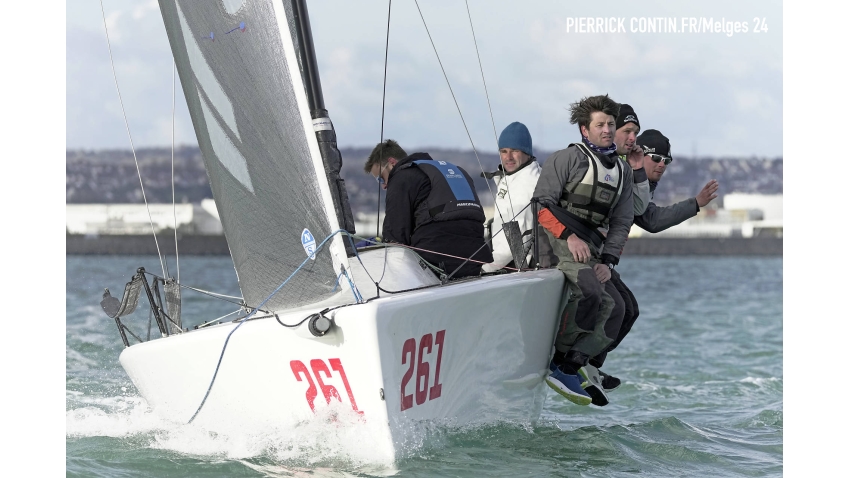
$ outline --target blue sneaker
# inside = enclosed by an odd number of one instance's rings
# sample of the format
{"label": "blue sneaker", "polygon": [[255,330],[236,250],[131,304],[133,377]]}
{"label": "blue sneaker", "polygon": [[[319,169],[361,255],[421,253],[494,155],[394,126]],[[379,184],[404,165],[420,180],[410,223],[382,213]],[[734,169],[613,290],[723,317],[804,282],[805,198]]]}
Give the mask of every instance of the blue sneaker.
{"label": "blue sneaker", "polygon": [[561,369],[555,366],[554,363],[550,363],[550,373],[545,380],[548,385],[558,393],[570,401],[579,405],[585,406],[591,404],[592,400],[590,395],[582,389],[581,384],[583,380],[577,375],[564,373]]}

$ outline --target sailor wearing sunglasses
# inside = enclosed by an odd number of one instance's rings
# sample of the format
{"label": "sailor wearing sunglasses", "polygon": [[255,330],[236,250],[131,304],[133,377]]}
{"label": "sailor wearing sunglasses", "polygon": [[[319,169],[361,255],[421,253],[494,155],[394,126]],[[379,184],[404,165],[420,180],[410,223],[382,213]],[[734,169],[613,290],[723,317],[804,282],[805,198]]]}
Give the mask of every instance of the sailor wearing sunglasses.
{"label": "sailor wearing sunglasses", "polygon": [[[716,179],[711,179],[696,196],[670,206],[660,207],[651,201],[643,214],[634,217],[634,223],[648,232],[653,233],[659,232],[681,223],[690,218],[696,216],[700,209],[716,198],[719,185]],[[657,130],[649,129],[638,136],[636,142],[644,150],[644,168],[649,179],[650,191],[652,196],[666,168],[673,162],[669,139]]]}

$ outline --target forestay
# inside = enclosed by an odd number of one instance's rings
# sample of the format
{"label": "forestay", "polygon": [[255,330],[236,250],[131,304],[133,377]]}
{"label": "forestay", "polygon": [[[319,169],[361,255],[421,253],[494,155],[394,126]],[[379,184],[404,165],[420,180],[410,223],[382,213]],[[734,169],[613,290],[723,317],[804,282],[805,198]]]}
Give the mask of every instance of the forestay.
{"label": "forestay", "polygon": [[[226,1],[160,1],[160,6],[186,99],[245,301],[250,306],[257,306],[308,257],[309,236],[313,236],[316,246],[339,226],[312,122],[293,37],[294,27],[292,11],[288,2],[226,0]],[[331,295],[341,269],[348,266],[342,235],[338,235],[263,307],[274,310],[315,302]]]}

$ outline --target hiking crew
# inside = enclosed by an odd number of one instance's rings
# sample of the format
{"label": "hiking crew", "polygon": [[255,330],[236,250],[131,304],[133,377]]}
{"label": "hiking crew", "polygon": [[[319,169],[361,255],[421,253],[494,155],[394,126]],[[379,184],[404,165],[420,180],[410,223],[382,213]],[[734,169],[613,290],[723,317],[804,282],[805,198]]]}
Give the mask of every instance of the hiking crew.
{"label": "hiking crew", "polygon": [[[647,206],[646,210],[640,215],[635,214],[634,223],[648,232],[653,233],[659,232],[681,223],[697,214],[701,207],[705,207],[712,200],[717,197],[718,183],[715,179],[711,179],[696,196],[666,207],[660,207],[651,202]],[[650,129],[638,136],[636,143],[644,150],[644,166],[649,181],[650,193],[652,198],[659,182],[667,167],[672,161],[669,139],[657,130]]]}
{"label": "hiking crew", "polygon": [[[649,183],[644,166],[644,152],[636,143],[636,137],[640,130],[639,120],[633,108],[627,104],[620,104],[619,114],[616,121],[616,130],[614,140],[620,159],[631,166],[634,176],[633,190],[634,216],[639,215],[643,213],[651,199]],[[594,367],[601,377],[601,384],[604,392],[609,392],[619,387],[621,382],[619,378],[607,374],[599,370],[602,366],[609,352],[617,347],[639,316],[639,308],[635,296],[622,280],[618,271],[611,269],[611,281],[621,296],[625,310],[620,332],[612,344],[603,351],[590,359],[586,370],[592,371]]]}
{"label": "hiking crew", "polygon": [[[448,275],[464,264],[452,277],[461,277],[480,274],[481,263],[492,262],[493,258],[490,250],[485,244],[483,235],[485,216],[471,178],[462,168],[447,162],[434,160],[426,153],[416,153],[409,155],[393,140],[387,140],[374,148],[365,165],[365,171],[373,175],[386,191],[386,211],[382,231],[382,241],[414,246],[421,257],[440,268]],[[472,261],[464,261],[471,256]]]}
{"label": "hiking crew", "polygon": [[[546,160],[534,193],[543,208],[538,215],[558,259],[558,269],[564,273],[570,295],[555,341],[556,351],[546,380],[550,387],[576,404],[587,405],[593,401],[591,394],[598,397],[599,405],[607,402],[598,376],[590,376],[585,367],[590,359],[605,350],[617,336],[624,314],[624,303],[620,294],[610,280],[611,270],[618,262],[633,220],[633,170],[618,158],[613,140],[619,105],[606,95],[584,98],[571,105],[571,123],[578,125],[583,140],[555,153]],[[598,229],[608,223],[608,236],[603,236]]]}

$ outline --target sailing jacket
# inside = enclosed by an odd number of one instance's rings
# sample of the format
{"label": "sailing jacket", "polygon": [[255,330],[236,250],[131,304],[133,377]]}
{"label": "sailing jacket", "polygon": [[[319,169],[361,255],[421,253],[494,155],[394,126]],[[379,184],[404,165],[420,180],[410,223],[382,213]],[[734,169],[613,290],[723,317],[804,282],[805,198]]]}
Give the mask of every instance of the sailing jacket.
{"label": "sailing jacket", "polygon": [[[634,215],[636,217],[644,213],[651,199],[651,194],[649,181],[646,172],[645,167],[637,170],[633,170],[633,193]],[[620,155],[620,159],[626,164],[629,165],[628,160],[626,155]]]}
{"label": "sailing jacket", "polygon": [[[695,216],[699,211],[699,207],[695,198],[690,198],[670,206],[660,207],[651,202],[647,206],[646,210],[642,215],[634,217],[634,223],[648,232],[655,233],[662,231],[679,224],[690,218]],[[658,183],[650,181],[650,192],[653,196]]]}
{"label": "sailing jacket", "polygon": [[[514,260],[504,231],[498,232],[503,228],[503,223],[513,220],[517,221],[520,233],[524,233],[531,230],[533,226],[533,212],[530,202],[540,174],[541,168],[535,159],[531,159],[516,171],[512,173],[506,173],[502,170],[501,165],[493,177],[496,183],[497,194],[495,202],[494,218],[491,229],[494,236],[491,243],[493,250],[493,262],[484,266],[483,271],[492,272],[502,268]],[[523,237],[523,243],[529,242],[532,236],[528,235]]]}
{"label": "sailing jacket", "polygon": [[[398,162],[390,172],[387,182],[386,203],[386,214],[383,225],[383,241],[408,245],[428,251],[456,256],[455,258],[423,251],[414,251],[436,266],[443,262],[447,274],[451,273],[468,257],[484,263],[492,262],[492,255],[484,240],[484,225],[485,217],[470,177],[462,168],[446,163],[437,165],[446,169],[445,174],[428,161],[434,162],[427,153],[415,153]],[[479,274],[481,263],[467,262],[453,277]],[[454,194],[450,184],[452,180],[461,181],[471,189],[473,199],[464,199],[469,192],[464,189],[458,194]],[[463,177],[446,179],[446,175]]]}
{"label": "sailing jacket", "polygon": [[[571,231],[546,208],[556,208],[563,205],[562,198],[568,198],[577,191],[579,184],[583,181],[591,166],[588,156],[577,145],[570,145],[568,148],[555,152],[545,162],[533,196],[538,198],[543,208],[538,214],[540,223],[550,231],[557,238],[566,239],[567,235]],[[617,178],[619,194],[607,218],[609,229],[600,252],[602,263],[617,264],[627,238],[634,216],[634,209],[632,193],[634,179],[632,168],[615,154],[609,156],[593,153],[596,159],[606,168],[617,168],[621,177]],[[594,229],[603,225],[603,221],[596,222],[600,214],[589,216],[590,221],[584,221],[589,227]],[[614,184],[608,184],[607,191],[613,193]]]}

